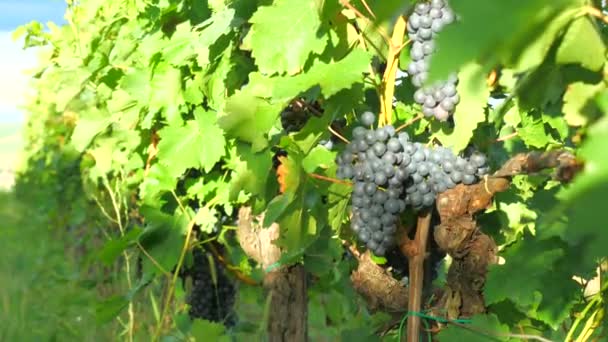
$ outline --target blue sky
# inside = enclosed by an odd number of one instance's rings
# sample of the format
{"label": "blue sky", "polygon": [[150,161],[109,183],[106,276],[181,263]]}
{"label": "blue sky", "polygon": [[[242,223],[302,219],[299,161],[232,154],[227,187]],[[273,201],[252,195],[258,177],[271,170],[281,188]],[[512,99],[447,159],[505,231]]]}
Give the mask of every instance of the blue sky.
{"label": "blue sky", "polygon": [[20,25],[27,23],[33,20],[44,22],[51,21],[58,23],[64,23],[63,15],[65,11],[66,5],[64,0],[0,0],[0,31],[11,31]]}
{"label": "blue sky", "polygon": [[25,103],[25,95],[28,89],[28,76],[25,71],[33,68],[37,65],[36,51],[32,49],[25,51],[21,48],[22,44],[12,40],[11,33],[19,26],[34,20],[45,23],[51,21],[61,25],[65,23],[63,17],[66,7],[65,0],[0,0],[0,76],[0,124],[5,123],[23,122],[24,114],[19,106]]}

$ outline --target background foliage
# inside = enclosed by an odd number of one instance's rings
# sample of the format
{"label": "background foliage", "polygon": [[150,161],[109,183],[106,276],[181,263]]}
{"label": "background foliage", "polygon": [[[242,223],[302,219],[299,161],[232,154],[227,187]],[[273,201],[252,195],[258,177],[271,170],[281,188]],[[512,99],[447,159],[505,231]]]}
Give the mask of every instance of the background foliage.
{"label": "background foliage", "polygon": [[[66,26],[32,22],[15,32],[30,46],[44,46],[39,69],[35,72],[26,135],[26,162],[19,176],[15,194],[44,219],[17,234],[30,236],[31,249],[45,254],[44,241],[63,238],[74,262],[56,269],[48,258],[40,276],[48,280],[77,279],[78,296],[69,291],[69,302],[83,300],[77,315],[87,322],[95,317],[100,328],[94,331],[73,330],[71,305],[57,312],[57,318],[73,334],[124,334],[131,339],[148,340],[154,336],[180,340],[188,337],[245,339],[263,336],[264,299],[259,286],[240,285],[237,302],[238,325],[228,331],[220,324],[186,318],[185,289],[172,274],[189,262],[181,251],[214,241],[225,246],[230,263],[241,273],[259,282],[265,271],[249,262],[230,235],[233,226],[217,221],[246,204],[267,215],[267,223],[279,222],[285,263],[302,262],[315,279],[309,291],[309,325],[311,340],[374,339],[392,322],[389,314],[369,311],[350,284],[348,275],[354,263],[343,256],[342,240],[353,240],[347,228],[349,186],[308,177],[313,173],[334,179],[336,151],[317,144],[331,136],[326,127],[334,120],[344,118],[350,123],[341,133],[350,138],[350,126],[364,110],[379,111],[382,76],[389,51],[387,37],[398,15],[407,14],[413,3],[367,1],[373,16],[360,1],[261,0],[257,1],[123,0],[69,2]],[[552,179],[550,173],[516,176],[510,189],[496,197],[494,205],[480,217],[481,228],[498,242],[505,263],[490,268],[484,294],[489,314],[473,317],[474,331],[451,325],[436,335],[441,341],[488,340],[479,329],[499,340],[515,339],[508,332],[540,335],[557,340],[605,336],[606,282],[593,297],[585,297],[584,286],[572,278],[590,279],[599,268],[604,279],[608,234],[602,220],[608,181],[608,92],[606,88],[606,19],[601,2],[577,0],[481,1],[454,1],[450,4],[461,20],[440,33],[429,77],[437,80],[458,69],[460,99],[453,125],[422,119],[405,128],[416,141],[439,143],[458,152],[471,144],[487,154],[494,170],[517,152],[563,148],[574,151],[585,163],[584,171],[567,187]],[[311,118],[301,131],[287,135],[281,128],[280,113],[298,96],[321,105],[323,115]],[[396,127],[417,117],[419,109],[412,100],[413,89],[407,77],[398,72],[394,102]],[[286,191],[279,195],[272,159],[277,148],[288,151]],[[488,86],[487,74],[498,70],[498,82]],[[402,70],[408,61],[407,45],[398,62]],[[54,301],[61,301],[67,289],[60,285]],[[397,339],[394,325],[382,339]],[[31,296],[48,303],[34,286]],[[3,262],[30,262],[2,257]],[[8,327],[5,336],[22,329]]]}

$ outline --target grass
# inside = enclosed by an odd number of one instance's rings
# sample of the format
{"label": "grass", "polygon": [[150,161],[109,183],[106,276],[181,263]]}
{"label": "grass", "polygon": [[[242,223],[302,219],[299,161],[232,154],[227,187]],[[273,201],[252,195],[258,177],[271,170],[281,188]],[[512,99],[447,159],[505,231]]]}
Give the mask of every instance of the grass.
{"label": "grass", "polygon": [[73,259],[66,256],[66,246],[61,232],[48,226],[42,217],[37,217],[29,205],[20,202],[10,193],[0,193],[0,341],[84,341],[95,340],[95,314],[94,310],[96,298],[95,292],[82,281],[83,277]]}
{"label": "grass", "polygon": [[[14,167],[14,163],[17,161],[17,157],[23,146],[23,142],[21,133],[22,129],[22,123],[0,123],[0,169],[10,166]],[[7,164],[13,164],[11,165],[5,165]]]}

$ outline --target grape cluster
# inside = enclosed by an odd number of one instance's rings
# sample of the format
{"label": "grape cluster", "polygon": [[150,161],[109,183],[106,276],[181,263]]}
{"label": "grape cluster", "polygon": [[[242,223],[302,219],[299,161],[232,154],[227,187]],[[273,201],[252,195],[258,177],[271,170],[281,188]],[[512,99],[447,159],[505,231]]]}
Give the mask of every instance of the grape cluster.
{"label": "grape cluster", "polygon": [[228,326],[234,325],[235,322],[234,313],[232,309],[235,298],[235,289],[234,285],[221,268],[216,268],[217,280],[217,284],[213,281],[210,264],[206,254],[201,249],[197,248],[192,251],[194,261],[193,266],[189,273],[192,278],[193,287],[187,298],[187,303],[190,305],[189,314],[192,319],[199,318],[217,322],[221,322]]}
{"label": "grape cluster", "polygon": [[[351,229],[365,245],[377,255],[383,255],[393,246],[398,216],[409,206],[416,210],[433,205],[437,194],[454,187],[459,183],[470,184],[489,172],[484,154],[474,153],[467,159],[453,154],[449,149],[442,147],[431,148],[419,143],[410,141],[407,133],[397,133],[393,126],[388,125],[375,130],[359,127],[353,128],[353,139],[336,159],[338,166],[337,177],[352,180],[353,188],[351,200],[352,208]],[[361,121],[364,126],[371,126],[374,121],[374,113],[367,112],[362,115]]]}
{"label": "grape cluster", "polygon": [[281,123],[284,130],[288,133],[296,132],[302,129],[310,117],[310,113],[306,111],[294,111],[289,107],[281,112]]}
{"label": "grape cluster", "polygon": [[411,62],[408,66],[408,72],[412,78],[412,84],[418,88],[414,94],[414,101],[421,105],[423,114],[427,117],[433,116],[439,120],[443,121],[453,114],[455,107],[460,100],[456,87],[459,78],[454,74],[450,75],[447,80],[438,82],[428,86],[423,86],[427,79],[430,57],[435,50],[434,37],[445,25],[452,23],[456,17],[445,0],[433,0],[429,2],[421,2],[416,5],[414,11],[409,18],[407,26],[409,37],[413,43],[410,50]]}
{"label": "grape cluster", "polygon": [[281,113],[281,124],[285,132],[288,133],[296,132],[302,129],[310,118],[314,115],[319,116],[323,111],[317,102],[310,102],[303,98],[295,98]]}

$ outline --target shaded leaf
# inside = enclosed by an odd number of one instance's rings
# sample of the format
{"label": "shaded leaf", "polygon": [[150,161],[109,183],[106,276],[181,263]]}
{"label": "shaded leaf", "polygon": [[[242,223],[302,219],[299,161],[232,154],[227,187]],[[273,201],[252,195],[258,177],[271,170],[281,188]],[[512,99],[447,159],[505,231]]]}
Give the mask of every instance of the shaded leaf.
{"label": "shaded leaf", "polygon": [[592,71],[597,71],[601,69],[605,61],[605,56],[606,48],[602,39],[591,20],[588,16],[581,16],[574,20],[567,30],[557,51],[556,62],[562,64],[576,63]]}

